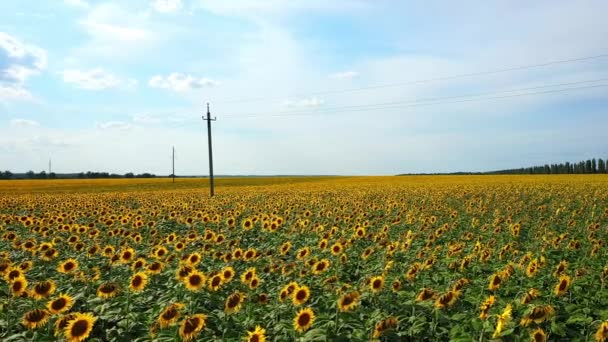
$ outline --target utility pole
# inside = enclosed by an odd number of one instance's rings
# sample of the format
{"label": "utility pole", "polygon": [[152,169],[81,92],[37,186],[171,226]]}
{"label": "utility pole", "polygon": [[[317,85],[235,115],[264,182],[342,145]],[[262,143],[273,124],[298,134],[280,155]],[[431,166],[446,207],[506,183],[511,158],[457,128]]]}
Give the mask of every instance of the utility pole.
{"label": "utility pole", "polygon": [[175,149],[173,145],[172,150],[172,172],[173,184],[175,181]]}
{"label": "utility pole", "polygon": [[49,158],[49,166],[48,164],[49,172],[49,177],[50,175],[52,170],[51,167],[51,158]]}
{"label": "utility pole", "polygon": [[216,118],[211,119],[210,114],[209,103],[207,103],[207,115],[206,119],[203,115],[202,119],[207,121],[208,137],[208,145],[209,167],[210,190],[210,197],[214,196],[214,187],[213,164],[212,149],[211,126],[211,121],[216,121]]}

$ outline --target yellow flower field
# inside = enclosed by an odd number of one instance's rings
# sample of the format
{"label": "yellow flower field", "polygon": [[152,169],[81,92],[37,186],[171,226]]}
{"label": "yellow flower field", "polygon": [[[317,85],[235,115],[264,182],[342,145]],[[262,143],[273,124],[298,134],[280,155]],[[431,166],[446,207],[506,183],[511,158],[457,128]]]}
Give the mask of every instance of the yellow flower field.
{"label": "yellow flower field", "polygon": [[197,341],[287,341],[452,340],[456,341],[513,340],[608,341],[608,177],[604,175],[546,176],[460,176],[236,178],[218,179],[215,197],[209,199],[205,179],[180,179],[112,180],[0,181],[0,340],[5,341]]}

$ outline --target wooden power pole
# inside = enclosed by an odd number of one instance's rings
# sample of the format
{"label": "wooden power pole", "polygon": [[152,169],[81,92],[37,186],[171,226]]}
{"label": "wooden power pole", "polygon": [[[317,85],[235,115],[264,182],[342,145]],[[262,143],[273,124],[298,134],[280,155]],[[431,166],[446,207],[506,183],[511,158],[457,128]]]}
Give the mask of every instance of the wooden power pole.
{"label": "wooden power pole", "polygon": [[209,169],[210,191],[210,197],[214,196],[214,184],[213,165],[212,148],[211,125],[211,121],[216,121],[216,118],[211,119],[210,114],[209,103],[207,103],[207,117],[203,116],[202,119],[207,121],[208,139],[208,147],[209,165]]}

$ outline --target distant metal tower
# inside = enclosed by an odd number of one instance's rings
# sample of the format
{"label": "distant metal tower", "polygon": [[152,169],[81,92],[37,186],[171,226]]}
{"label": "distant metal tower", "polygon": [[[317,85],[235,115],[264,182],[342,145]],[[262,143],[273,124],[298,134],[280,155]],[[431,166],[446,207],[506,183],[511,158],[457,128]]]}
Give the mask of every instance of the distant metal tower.
{"label": "distant metal tower", "polygon": [[216,118],[211,119],[210,114],[209,103],[207,103],[207,117],[202,117],[203,120],[207,121],[208,137],[208,145],[209,167],[210,190],[210,197],[214,196],[214,185],[213,164],[212,149],[211,126],[211,121],[216,121]]}
{"label": "distant metal tower", "polygon": [[173,145],[172,150],[172,172],[173,184],[175,181],[175,149]]}

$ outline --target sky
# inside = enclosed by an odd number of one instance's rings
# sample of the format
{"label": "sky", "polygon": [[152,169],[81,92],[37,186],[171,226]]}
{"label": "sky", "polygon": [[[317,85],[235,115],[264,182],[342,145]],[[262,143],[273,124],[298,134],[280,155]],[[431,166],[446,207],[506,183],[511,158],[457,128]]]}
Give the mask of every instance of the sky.
{"label": "sky", "polygon": [[428,172],[484,171],[595,158],[608,158],[608,35],[608,1],[511,1],[215,0],[136,0],[114,1],[74,0],[0,1],[0,169],[18,172],[47,170],[49,158],[56,173],[93,171],[171,174],[171,147],[176,150],[176,175],[208,175],[206,122],[202,120],[207,102],[211,106],[215,174],[239,175],[308,174],[377,175]]}

